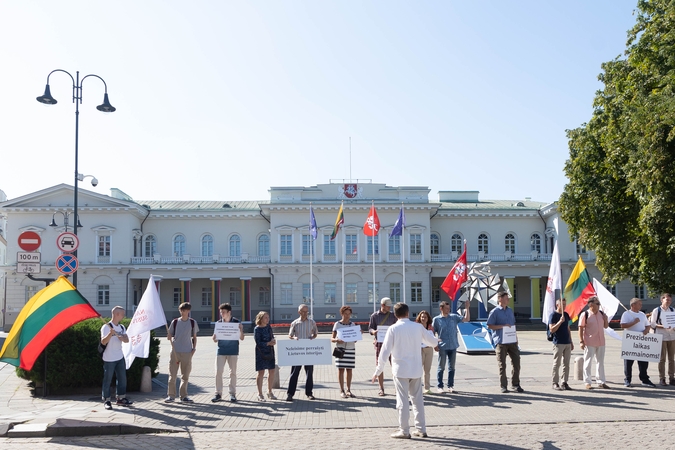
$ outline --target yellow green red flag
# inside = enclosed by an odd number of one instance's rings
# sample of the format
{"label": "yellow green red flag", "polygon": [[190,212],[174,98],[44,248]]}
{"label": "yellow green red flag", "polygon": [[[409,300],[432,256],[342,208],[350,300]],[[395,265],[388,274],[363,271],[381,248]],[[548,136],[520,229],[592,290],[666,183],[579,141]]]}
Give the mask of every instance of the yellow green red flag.
{"label": "yellow green red flag", "polygon": [[567,303],[565,310],[569,315],[574,323],[577,320],[580,313],[586,305],[589,298],[597,294],[593,288],[592,281],[580,256],[568,281],[564,290],[563,296]]}

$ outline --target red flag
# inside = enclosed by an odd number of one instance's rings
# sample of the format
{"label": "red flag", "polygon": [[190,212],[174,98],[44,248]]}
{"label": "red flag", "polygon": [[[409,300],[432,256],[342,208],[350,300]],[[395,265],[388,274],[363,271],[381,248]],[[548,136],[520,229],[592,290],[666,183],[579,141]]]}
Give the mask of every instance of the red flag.
{"label": "red flag", "polygon": [[364,234],[368,236],[375,236],[378,234],[380,227],[380,222],[374,206],[372,204],[370,211],[363,228]]}
{"label": "red flag", "polygon": [[466,243],[465,243],[463,252],[451,270],[441,286],[441,289],[446,292],[451,301],[454,301],[456,295],[463,283],[467,281],[467,266]]}

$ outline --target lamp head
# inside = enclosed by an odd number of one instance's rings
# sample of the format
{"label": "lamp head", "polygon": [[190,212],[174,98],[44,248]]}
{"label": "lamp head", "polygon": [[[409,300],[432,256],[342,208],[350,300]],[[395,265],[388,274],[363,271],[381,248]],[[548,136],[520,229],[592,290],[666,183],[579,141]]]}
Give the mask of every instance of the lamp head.
{"label": "lamp head", "polygon": [[36,98],[37,101],[44,104],[49,105],[53,105],[57,103],[57,100],[53,98],[50,92],[50,87],[47,83],[44,94],[41,96]]}
{"label": "lamp head", "polygon": [[103,104],[97,106],[97,110],[108,113],[112,113],[112,112],[116,111],[116,108],[111,105],[108,98],[108,94],[106,93],[105,92],[104,97]]}

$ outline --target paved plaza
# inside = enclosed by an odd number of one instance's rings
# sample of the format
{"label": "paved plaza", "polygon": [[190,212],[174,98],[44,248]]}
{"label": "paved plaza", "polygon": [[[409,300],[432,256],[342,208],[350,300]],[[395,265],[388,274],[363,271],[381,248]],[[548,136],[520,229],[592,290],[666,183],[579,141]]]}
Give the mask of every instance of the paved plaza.
{"label": "paved plaza", "polygon": [[[165,404],[169,343],[161,338],[160,375],[153,381],[153,393],[129,393],[135,407],[105,411],[98,395],[32,397],[26,381],[16,378],[13,366],[0,364],[0,430],[8,424],[18,424],[13,431],[47,428],[47,438],[27,431],[25,437],[0,437],[2,449],[29,446],[33,448],[163,448],[170,449],[239,448],[260,442],[268,448],[287,448],[292,439],[294,448],[379,448],[395,445],[399,448],[419,448],[431,445],[465,449],[492,448],[502,449],[531,448],[539,449],[586,448],[591,444],[604,447],[626,448],[659,441],[658,448],[675,448],[669,430],[675,417],[675,387],[624,388],[620,341],[607,338],[606,371],[610,390],[585,390],[582,381],[570,380],[573,391],[560,392],[551,389],[551,347],[543,331],[520,331],[519,338],[522,354],[521,383],[526,393],[500,393],[495,354],[457,356],[455,387],[459,393],[425,395],[425,406],[429,438],[395,441],[388,437],[397,427],[394,390],[389,366],[385,371],[386,397],[377,397],[377,386],[369,382],[374,369],[374,351],[370,339],[358,343],[352,391],[358,398],[340,399],[336,368],[332,366],[315,366],[315,401],[304,398],[304,374],[300,376],[299,390],[292,403],[284,401],[289,368],[281,367],[281,389],[274,391],[280,400],[260,402],[256,400],[253,338],[248,334],[241,347],[238,369],[238,402],[210,403],[214,392],[214,364],[216,345],[207,337],[200,337],[193,363],[189,392],[194,404]],[[651,363],[649,373],[654,381],[658,381],[657,364]],[[124,433],[140,431],[144,434],[96,435],[120,431]],[[432,372],[432,386],[435,378],[435,363]],[[572,357],[582,355],[577,348]]]}

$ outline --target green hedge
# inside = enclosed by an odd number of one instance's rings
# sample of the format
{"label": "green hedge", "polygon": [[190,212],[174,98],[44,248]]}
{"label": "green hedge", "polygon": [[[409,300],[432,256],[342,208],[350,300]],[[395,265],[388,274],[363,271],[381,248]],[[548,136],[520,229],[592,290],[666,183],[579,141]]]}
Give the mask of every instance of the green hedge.
{"label": "green hedge", "polygon": [[[97,350],[101,326],[110,320],[97,318],[83,321],[72,326],[65,330],[52,341],[38,358],[32,370],[28,371],[19,368],[15,370],[19,377],[34,382],[37,386],[45,381],[45,351],[47,355],[47,369],[46,380],[49,393],[76,391],[79,388],[100,387],[103,379],[103,364]],[[140,389],[141,377],[143,366],[150,366],[153,378],[158,375],[159,355],[159,340],[152,331],[148,358],[136,358],[127,372],[127,391],[136,391]],[[131,319],[123,319],[121,323],[127,328]]]}

